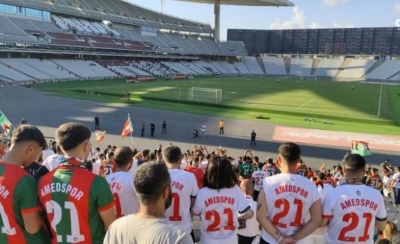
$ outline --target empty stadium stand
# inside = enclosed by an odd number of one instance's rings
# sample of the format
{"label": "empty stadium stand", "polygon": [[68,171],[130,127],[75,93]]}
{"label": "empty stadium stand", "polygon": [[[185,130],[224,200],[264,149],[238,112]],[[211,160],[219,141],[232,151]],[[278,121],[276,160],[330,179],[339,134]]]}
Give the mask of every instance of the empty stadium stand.
{"label": "empty stadium stand", "polygon": [[246,57],[243,57],[243,61],[246,65],[251,73],[254,75],[265,75],[265,74],[261,68],[258,62],[255,57],[248,56],[244,56]]}
{"label": "empty stadium stand", "polygon": [[311,75],[311,71],[313,63],[313,59],[307,58],[291,58],[290,73],[290,75]]}
{"label": "empty stadium stand", "polygon": [[118,75],[104,67],[92,61],[76,60],[59,60],[53,59],[55,60],[50,60],[52,61],[61,67],[82,78],[97,78],[110,77],[108,78],[118,77]]}
{"label": "empty stadium stand", "polygon": [[314,75],[318,76],[329,77],[335,77],[343,63],[343,59],[342,58],[330,59],[326,58],[324,59],[320,59],[320,60],[319,64],[314,73]]}
{"label": "empty stadium stand", "polygon": [[400,61],[398,60],[386,60],[386,61],[381,64],[381,65],[371,72],[366,75],[365,78],[368,80],[385,80],[391,77],[396,74],[399,70],[400,66]]}
{"label": "empty stadium stand", "polygon": [[374,64],[375,64],[376,60],[360,59],[346,59],[341,68],[341,69],[336,76],[338,78],[352,78],[356,79],[360,78],[365,75]]}
{"label": "empty stadium stand", "polygon": [[265,69],[268,75],[287,75],[287,72],[285,62],[283,58],[275,58],[263,57],[263,61],[264,63]]}

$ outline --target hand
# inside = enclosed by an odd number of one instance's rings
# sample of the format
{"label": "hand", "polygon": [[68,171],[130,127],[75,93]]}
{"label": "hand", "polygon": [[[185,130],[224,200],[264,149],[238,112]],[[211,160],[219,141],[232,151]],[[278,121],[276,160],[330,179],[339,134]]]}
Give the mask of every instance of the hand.
{"label": "hand", "polygon": [[296,239],[295,241],[292,237],[284,237],[280,243],[278,244],[294,244],[296,243]]}

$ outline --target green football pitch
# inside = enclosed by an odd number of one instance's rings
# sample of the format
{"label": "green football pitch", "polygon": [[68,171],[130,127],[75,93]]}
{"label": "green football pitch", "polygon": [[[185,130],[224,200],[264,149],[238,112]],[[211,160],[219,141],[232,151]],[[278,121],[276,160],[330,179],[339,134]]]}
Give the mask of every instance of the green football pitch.
{"label": "green football pitch", "polygon": [[[124,92],[130,92],[130,105],[208,115],[212,116],[254,120],[277,124],[329,130],[384,134],[400,135],[400,86],[395,85],[352,82],[311,81],[303,81],[292,79],[241,77],[199,77],[187,80],[171,81],[162,79],[152,82],[145,82],[136,84],[128,83],[122,80],[93,81],[77,82],[36,84],[34,88],[61,96],[74,98],[107,102],[118,102],[125,103]],[[189,90],[193,87],[217,89],[222,89],[222,102],[216,102],[215,93],[195,93],[195,100],[188,100]],[[312,117],[311,121],[305,120]]]}

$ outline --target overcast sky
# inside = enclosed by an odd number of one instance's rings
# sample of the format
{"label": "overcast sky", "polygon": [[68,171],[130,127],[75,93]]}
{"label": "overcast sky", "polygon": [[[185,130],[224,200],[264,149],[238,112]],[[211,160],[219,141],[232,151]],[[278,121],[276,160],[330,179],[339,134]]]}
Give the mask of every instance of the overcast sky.
{"label": "overcast sky", "polygon": [[[361,27],[394,27],[397,19],[400,19],[400,0],[292,0],[296,7],[247,7],[225,6],[221,7],[221,39],[225,41],[228,28],[254,29],[279,29],[312,28],[338,28]],[[164,13],[187,19],[209,23],[213,27],[213,6],[205,4],[191,4],[183,2],[171,0],[165,0]],[[125,0],[151,9],[161,12],[161,0]]]}

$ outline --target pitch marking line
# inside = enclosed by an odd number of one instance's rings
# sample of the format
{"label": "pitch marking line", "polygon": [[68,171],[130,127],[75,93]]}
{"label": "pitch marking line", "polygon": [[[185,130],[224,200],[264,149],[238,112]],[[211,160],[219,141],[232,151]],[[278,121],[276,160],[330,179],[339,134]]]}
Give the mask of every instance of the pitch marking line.
{"label": "pitch marking line", "polygon": [[299,109],[314,101],[315,100],[311,100],[303,104],[296,108]]}

